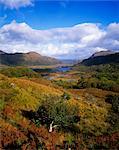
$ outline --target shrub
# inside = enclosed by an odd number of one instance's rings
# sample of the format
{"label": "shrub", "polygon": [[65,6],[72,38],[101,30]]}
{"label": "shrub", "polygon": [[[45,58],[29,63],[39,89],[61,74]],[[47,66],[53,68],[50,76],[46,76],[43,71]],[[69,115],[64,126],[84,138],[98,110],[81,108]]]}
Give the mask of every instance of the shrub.
{"label": "shrub", "polygon": [[112,109],[115,113],[119,113],[119,96],[117,95],[108,95],[105,101],[111,104],[112,104]]}
{"label": "shrub", "polygon": [[[47,96],[47,99],[43,101],[39,108],[38,108],[37,112],[32,112],[33,116],[32,119],[35,124],[36,122],[36,125],[41,125],[39,124],[46,125],[50,130],[51,126],[53,129],[58,126],[60,128],[70,127],[72,126],[80,120],[80,118],[78,114],[78,110],[77,107],[68,105],[61,97],[50,97],[48,98]],[[31,116],[30,114],[29,116]]]}
{"label": "shrub", "polygon": [[30,77],[38,77],[39,75],[31,69],[30,68],[18,67],[12,67],[8,68],[5,68],[0,70],[0,74],[1,73],[9,77],[21,77],[25,76]]}

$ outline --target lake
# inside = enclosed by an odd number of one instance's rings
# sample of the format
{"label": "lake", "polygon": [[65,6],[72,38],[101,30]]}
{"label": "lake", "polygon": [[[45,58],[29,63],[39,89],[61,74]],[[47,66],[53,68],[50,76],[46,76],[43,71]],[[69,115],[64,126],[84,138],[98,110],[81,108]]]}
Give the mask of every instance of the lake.
{"label": "lake", "polygon": [[61,67],[51,68],[34,68],[32,69],[38,73],[50,73],[63,72],[63,73],[68,71],[72,68],[69,66],[59,66]]}

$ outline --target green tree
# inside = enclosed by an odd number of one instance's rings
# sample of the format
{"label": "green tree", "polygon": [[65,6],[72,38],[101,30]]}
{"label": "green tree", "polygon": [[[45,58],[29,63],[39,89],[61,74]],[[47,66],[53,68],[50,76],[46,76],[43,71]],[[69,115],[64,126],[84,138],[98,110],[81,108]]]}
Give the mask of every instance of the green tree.
{"label": "green tree", "polygon": [[68,105],[65,101],[61,100],[63,99],[61,98],[55,101],[54,98],[52,101],[51,98],[48,102],[48,100],[43,102],[43,103],[39,108],[37,112],[39,115],[39,119],[40,121],[45,123],[49,125],[49,132],[52,132],[54,128],[59,127],[63,128],[64,126],[65,128],[72,125],[76,123],[80,120],[80,118],[78,114],[79,111],[78,110],[76,106],[72,106]]}
{"label": "green tree", "polygon": [[63,99],[68,100],[72,97],[67,93],[65,91],[62,96]]}

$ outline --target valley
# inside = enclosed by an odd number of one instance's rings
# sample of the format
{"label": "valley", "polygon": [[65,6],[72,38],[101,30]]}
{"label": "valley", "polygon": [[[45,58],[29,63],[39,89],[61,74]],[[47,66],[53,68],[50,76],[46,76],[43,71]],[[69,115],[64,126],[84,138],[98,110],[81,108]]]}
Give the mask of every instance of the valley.
{"label": "valley", "polygon": [[0,0],[0,150],[119,150],[119,1],[117,0],[42,0]]}
{"label": "valley", "polygon": [[1,127],[0,131],[1,135],[1,145],[2,149],[6,149],[31,150],[37,150],[41,149],[45,150],[62,149],[66,149],[70,148],[79,150],[90,149],[118,149],[119,133],[119,63],[94,65],[88,66],[80,64],[59,66],[38,66],[40,67],[9,66],[1,68],[0,73],[0,101],[1,99],[0,106],[1,116],[0,121]]}

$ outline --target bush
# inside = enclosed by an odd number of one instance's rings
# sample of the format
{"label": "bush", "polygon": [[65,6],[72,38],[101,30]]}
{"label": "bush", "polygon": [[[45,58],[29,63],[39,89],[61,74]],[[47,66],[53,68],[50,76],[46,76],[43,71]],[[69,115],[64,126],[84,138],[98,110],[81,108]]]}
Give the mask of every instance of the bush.
{"label": "bush", "polygon": [[31,69],[30,68],[18,67],[11,67],[9,68],[5,68],[1,70],[0,69],[0,73],[1,73],[9,77],[21,77],[25,76],[30,77],[38,77],[39,75]]}
{"label": "bush", "polygon": [[[27,115],[24,113],[27,118],[28,115],[30,120],[30,117],[32,121],[37,125],[46,125],[49,129],[52,124],[52,128],[59,126],[58,127],[58,128],[63,129],[70,127],[70,129],[74,127],[74,124],[78,122],[80,119],[79,115],[79,111],[77,107],[68,105],[61,97],[47,97],[47,99],[43,101],[39,108],[38,108],[37,112],[27,112]],[[32,115],[32,119],[31,117]]]}
{"label": "bush", "polygon": [[119,96],[117,95],[108,95],[105,101],[111,104],[112,104],[112,109],[115,113],[119,113]]}
{"label": "bush", "polygon": [[106,78],[100,79],[90,78],[88,79],[83,79],[79,80],[76,87],[79,88],[96,88],[106,90],[118,92],[119,91],[119,87],[117,83],[113,81],[105,79]]}

